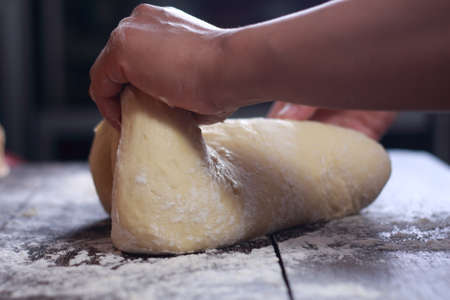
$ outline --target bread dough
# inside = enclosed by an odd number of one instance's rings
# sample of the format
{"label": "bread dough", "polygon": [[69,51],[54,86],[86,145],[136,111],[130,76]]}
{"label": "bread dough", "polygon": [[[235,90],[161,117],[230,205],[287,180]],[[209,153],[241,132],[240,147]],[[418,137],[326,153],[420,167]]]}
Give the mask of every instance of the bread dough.
{"label": "bread dough", "polygon": [[5,136],[4,131],[1,125],[0,126],[0,178],[6,176],[9,172],[9,168],[6,162],[5,153]]}
{"label": "bread dough", "polygon": [[110,214],[111,210],[113,177],[116,155],[120,136],[118,131],[109,125],[109,123],[102,121],[95,129],[95,137],[91,149],[89,160],[90,167],[92,175],[98,196],[103,207],[106,212]]}
{"label": "bread dough", "polygon": [[112,241],[116,247],[126,252],[143,253],[183,253],[226,245],[301,224],[328,220],[356,213],[375,199],[389,178],[390,162],[385,150],[376,142],[355,131],[314,122],[301,122],[259,118],[234,120],[199,128],[189,112],[172,108],[132,88],[126,88],[122,94],[122,124],[120,142],[118,133],[105,122],[98,126],[90,158],[92,172],[99,196],[106,210],[109,212],[112,194]]}

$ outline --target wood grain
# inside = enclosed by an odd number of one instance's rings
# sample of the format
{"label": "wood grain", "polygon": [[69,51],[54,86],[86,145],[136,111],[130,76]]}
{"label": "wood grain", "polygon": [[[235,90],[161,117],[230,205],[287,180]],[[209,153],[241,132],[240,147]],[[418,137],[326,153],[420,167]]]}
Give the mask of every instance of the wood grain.
{"label": "wood grain", "polygon": [[209,299],[216,297],[231,299],[247,299],[251,297],[275,299],[286,299],[288,295],[275,252],[269,239],[265,237],[225,248],[202,253],[172,257],[134,256],[117,251],[110,242],[110,222],[98,202],[86,164],[48,164],[44,165],[30,165],[14,169],[10,177],[0,181],[0,202],[2,206],[0,217],[0,299],[129,299],[134,297],[138,299]]}
{"label": "wood grain", "polygon": [[[7,177],[0,180],[0,299],[256,299],[289,299],[288,283],[295,299],[447,299],[450,292],[448,281],[450,274],[450,171],[448,166],[426,153],[394,151],[390,153],[393,163],[393,176],[378,200],[361,214],[322,224],[314,224],[280,232],[271,237],[266,237],[220,249],[195,254],[167,257],[136,256],[119,252],[112,245],[110,239],[110,222],[98,202],[86,164],[59,164],[27,165],[17,168]],[[282,269],[279,264],[277,254],[282,256]]]}
{"label": "wood grain", "polygon": [[427,153],[416,153],[401,151],[391,151],[390,155],[393,163],[393,173],[389,182],[376,202],[360,214],[331,222],[283,232],[276,235],[282,259],[294,296],[299,299],[448,299],[450,291],[450,168]]}

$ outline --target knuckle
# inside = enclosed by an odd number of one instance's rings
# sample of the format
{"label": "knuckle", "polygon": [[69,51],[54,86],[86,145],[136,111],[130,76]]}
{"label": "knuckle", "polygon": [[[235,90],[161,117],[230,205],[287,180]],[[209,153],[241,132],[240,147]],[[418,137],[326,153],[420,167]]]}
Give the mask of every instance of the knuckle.
{"label": "knuckle", "polygon": [[123,18],[119,23],[117,27],[121,27],[126,26],[134,22],[135,22],[135,18],[131,16],[129,17]]}
{"label": "knuckle", "polygon": [[113,44],[119,43],[123,43],[127,38],[134,31],[136,31],[136,23],[138,23],[137,19],[134,17],[126,17],[120,21],[116,28],[111,32],[110,37],[110,42]]}
{"label": "knuckle", "polygon": [[111,32],[111,33],[108,41],[104,49],[105,54],[111,55],[112,50],[116,51],[121,48],[121,43],[122,37],[121,39],[122,32],[121,34],[121,29],[117,28]]}
{"label": "knuckle", "polygon": [[96,98],[94,89],[92,85],[92,83],[89,87],[88,93],[91,99],[95,102],[96,102]]}
{"label": "knuckle", "polygon": [[122,31],[122,26],[118,26],[110,33],[109,42],[110,44],[114,44],[121,40],[120,39],[119,36],[121,35],[120,31]]}
{"label": "knuckle", "polygon": [[131,16],[138,16],[144,14],[145,14],[153,9],[154,7],[148,4],[143,3],[138,5],[133,9]]}
{"label": "knuckle", "polygon": [[122,24],[117,27],[111,32],[109,40],[107,45],[105,48],[106,51],[109,52],[113,50],[117,52],[118,51],[120,52],[127,40],[129,35],[130,35],[131,27],[129,26],[125,23]]}
{"label": "knuckle", "polygon": [[161,14],[167,19],[173,15],[175,8],[173,7],[167,6],[162,8]]}
{"label": "knuckle", "polygon": [[169,12],[173,12],[178,10],[178,9],[172,6],[164,6],[163,8],[166,13]]}
{"label": "knuckle", "polygon": [[178,9],[172,6],[164,6],[166,7],[161,7],[161,15],[168,19],[180,16],[182,12]]}

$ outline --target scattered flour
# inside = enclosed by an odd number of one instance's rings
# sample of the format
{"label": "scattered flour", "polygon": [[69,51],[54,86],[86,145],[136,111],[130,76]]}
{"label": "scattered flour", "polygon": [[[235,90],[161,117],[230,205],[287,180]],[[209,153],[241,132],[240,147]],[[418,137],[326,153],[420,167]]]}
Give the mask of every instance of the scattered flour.
{"label": "scattered flour", "polygon": [[145,174],[137,174],[135,178],[135,182],[138,184],[147,184],[147,178]]}
{"label": "scattered flour", "polygon": [[90,260],[90,258],[87,251],[85,250],[81,250],[83,251],[78,252],[78,254],[68,262],[70,266],[82,264],[80,263],[88,261]]}
{"label": "scattered flour", "polygon": [[307,298],[311,298],[330,299],[377,299],[381,294],[377,291],[363,286],[358,284],[346,283],[315,284],[313,283],[302,283],[295,286],[297,290],[301,291],[302,297]]}
{"label": "scattered flour", "polygon": [[[277,299],[282,295],[286,295],[285,287],[273,249],[269,247],[253,250],[250,255],[238,252],[226,253],[211,252],[166,258],[125,257],[110,246],[107,250],[102,242],[98,250],[97,243],[92,244],[89,251],[83,249],[77,250],[70,245],[59,241],[45,251],[49,253],[38,259],[34,260],[30,251],[5,247],[0,249],[0,278],[10,278],[4,282],[0,282],[0,292],[12,298],[40,296],[38,297],[82,297],[88,299],[108,298],[113,296],[118,299],[144,299],[191,298],[208,299],[219,295],[228,299],[242,299],[235,290],[251,290],[253,295],[258,298]],[[76,252],[66,265],[60,265],[59,261],[70,252]],[[5,277],[12,273],[13,277]]]}

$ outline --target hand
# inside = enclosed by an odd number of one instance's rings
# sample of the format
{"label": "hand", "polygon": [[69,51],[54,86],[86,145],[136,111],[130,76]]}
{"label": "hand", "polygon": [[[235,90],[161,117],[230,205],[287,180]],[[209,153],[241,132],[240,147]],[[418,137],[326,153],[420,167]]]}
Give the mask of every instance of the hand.
{"label": "hand", "polygon": [[380,111],[348,110],[337,110],[317,108],[308,106],[287,103],[285,102],[277,101],[272,107],[267,117],[274,118],[300,120],[312,120],[335,125],[356,130],[363,133],[376,140],[380,140],[395,119],[396,112]]}
{"label": "hand", "polygon": [[178,107],[198,113],[197,118],[200,122],[207,123],[223,119],[235,109],[226,108],[214,103],[214,97],[209,95],[209,91],[214,88],[212,74],[215,70],[215,62],[220,44],[218,39],[225,31],[174,8],[166,8],[142,4],[135,8],[130,17],[123,19],[112,33],[106,45],[90,70],[91,84],[89,90],[90,96],[96,103],[103,116],[116,128],[120,128],[120,112],[119,95],[125,84],[130,84],[159,100],[165,102],[169,105]]}

